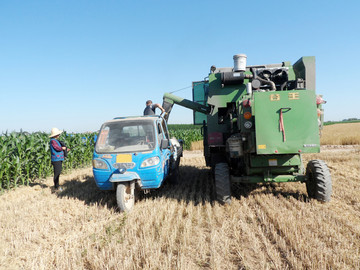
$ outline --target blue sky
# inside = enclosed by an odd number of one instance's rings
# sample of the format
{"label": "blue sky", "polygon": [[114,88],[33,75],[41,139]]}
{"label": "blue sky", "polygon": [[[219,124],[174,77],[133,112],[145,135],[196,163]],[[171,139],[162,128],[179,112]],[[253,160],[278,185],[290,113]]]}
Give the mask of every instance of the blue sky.
{"label": "blue sky", "polygon": [[[53,126],[71,132],[97,131],[103,122],[117,116],[141,115],[147,98],[161,104],[163,93],[190,86],[192,81],[201,80],[208,75],[210,66],[228,67],[233,65],[232,55],[240,53],[247,53],[247,65],[278,63],[284,61],[296,62],[301,56],[316,56],[317,90],[327,101],[325,107],[325,120],[339,120],[352,117],[360,118],[360,87],[358,81],[360,61],[360,1],[352,1],[163,1],[0,1],[0,132],[18,130],[50,132]],[[192,123],[192,110],[174,106],[169,123]],[[191,100],[191,88],[175,93]]]}

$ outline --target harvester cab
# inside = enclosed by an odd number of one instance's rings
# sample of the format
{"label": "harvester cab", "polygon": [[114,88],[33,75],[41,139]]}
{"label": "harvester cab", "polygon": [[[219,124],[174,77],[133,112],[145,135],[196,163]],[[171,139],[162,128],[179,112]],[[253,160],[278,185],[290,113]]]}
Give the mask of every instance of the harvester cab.
{"label": "harvester cab", "polygon": [[323,112],[322,105],[325,101],[315,92],[315,57],[302,57],[293,65],[289,62],[274,64],[246,66],[247,57],[243,54],[234,55],[234,67],[220,68],[212,66],[207,80],[193,82],[193,101],[186,100],[169,93],[164,94],[163,106],[167,113],[168,117],[174,104],[186,107],[194,111],[194,124],[203,124],[203,132],[204,154],[207,165],[213,168],[217,197],[220,202],[231,203],[231,183],[283,182],[296,181],[305,182],[309,197],[324,201],[329,201],[332,192],[330,172],[324,161],[318,160],[313,160],[308,163],[306,169],[302,163],[301,153],[320,153],[320,132],[323,122]]}

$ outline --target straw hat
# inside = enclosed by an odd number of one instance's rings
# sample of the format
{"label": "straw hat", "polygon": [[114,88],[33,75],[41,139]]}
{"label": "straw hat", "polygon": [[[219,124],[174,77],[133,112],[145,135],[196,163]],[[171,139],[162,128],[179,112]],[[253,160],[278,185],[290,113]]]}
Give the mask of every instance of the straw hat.
{"label": "straw hat", "polygon": [[59,129],[54,127],[54,128],[51,129],[51,135],[49,137],[51,138],[61,134],[63,131],[59,130]]}

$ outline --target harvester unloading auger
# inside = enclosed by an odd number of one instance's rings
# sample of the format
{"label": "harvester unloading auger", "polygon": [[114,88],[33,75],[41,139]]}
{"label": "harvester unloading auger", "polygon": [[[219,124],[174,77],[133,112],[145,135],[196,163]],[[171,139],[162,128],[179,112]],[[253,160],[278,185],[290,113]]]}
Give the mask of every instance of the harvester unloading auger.
{"label": "harvester unloading auger", "polygon": [[324,101],[315,91],[315,57],[302,57],[292,66],[289,61],[276,64],[246,66],[246,54],[234,55],[234,67],[228,68],[219,68],[212,66],[206,80],[193,82],[193,101],[187,100],[169,93],[164,94],[163,105],[168,117],[174,104],[194,110],[194,123],[203,125],[202,130],[206,165],[212,167],[216,189],[217,199],[224,203],[231,203],[231,183],[290,182],[300,181],[305,182],[309,197],[325,202],[330,201],[332,190],[331,175],[326,163],[321,160],[310,160],[305,169],[302,163],[301,153],[320,153],[320,133],[323,123],[323,112],[322,105]]}

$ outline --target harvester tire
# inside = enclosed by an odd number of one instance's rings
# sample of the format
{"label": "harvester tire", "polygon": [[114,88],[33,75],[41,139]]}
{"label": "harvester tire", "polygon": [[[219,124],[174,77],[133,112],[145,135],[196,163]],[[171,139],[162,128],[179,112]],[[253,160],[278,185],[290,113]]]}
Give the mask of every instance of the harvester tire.
{"label": "harvester tire", "polygon": [[127,183],[121,183],[117,184],[116,192],[116,196],[117,204],[119,209],[124,212],[128,212],[133,208],[135,201],[135,190],[129,182],[125,182]]}
{"label": "harvester tire", "polygon": [[219,202],[225,204],[230,204],[231,202],[231,187],[230,180],[229,167],[227,163],[217,163],[215,166],[214,172],[214,176],[216,193],[216,197]]}
{"label": "harvester tire", "polygon": [[307,192],[309,197],[316,199],[323,202],[329,202],[331,198],[332,190],[332,184],[331,175],[329,170],[325,162],[321,160],[312,160],[307,164],[306,173],[307,179],[306,184]]}

